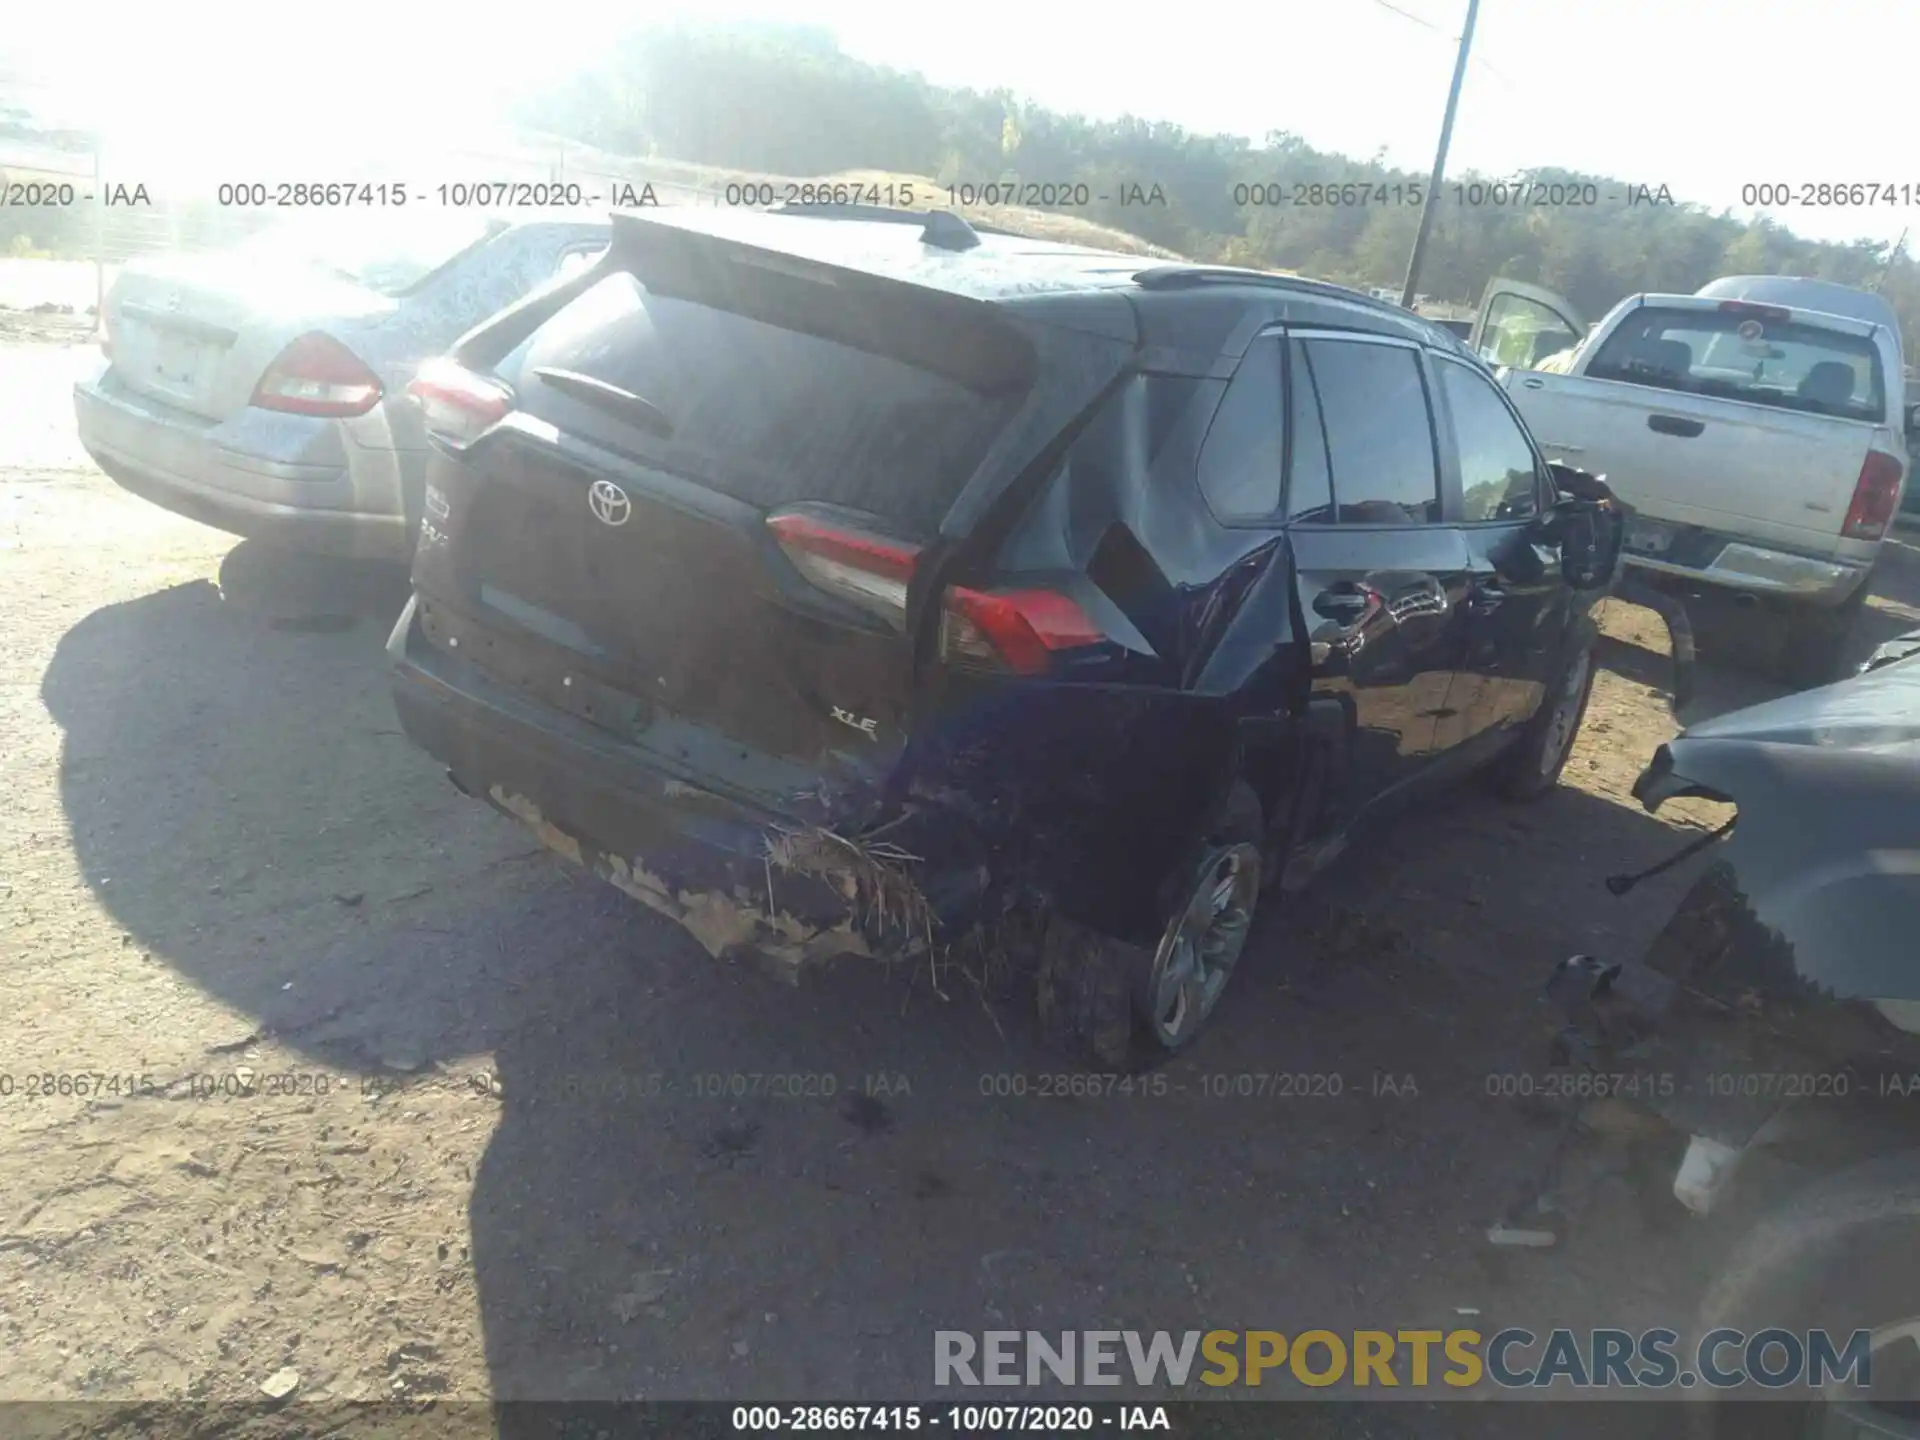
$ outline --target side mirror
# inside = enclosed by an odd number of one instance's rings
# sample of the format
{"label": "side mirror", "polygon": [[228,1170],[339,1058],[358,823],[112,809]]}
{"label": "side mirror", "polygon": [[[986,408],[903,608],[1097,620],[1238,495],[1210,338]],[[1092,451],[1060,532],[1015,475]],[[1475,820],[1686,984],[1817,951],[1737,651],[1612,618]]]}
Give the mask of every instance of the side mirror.
{"label": "side mirror", "polygon": [[1617,500],[1603,478],[1559,462],[1548,465],[1560,497],[1547,518],[1546,535],[1559,548],[1563,575],[1575,590],[1609,589],[1617,576],[1625,535],[1627,508]]}
{"label": "side mirror", "polygon": [[1920,405],[1914,405],[1908,409],[1906,416],[1906,429],[1911,434],[1920,432]]}

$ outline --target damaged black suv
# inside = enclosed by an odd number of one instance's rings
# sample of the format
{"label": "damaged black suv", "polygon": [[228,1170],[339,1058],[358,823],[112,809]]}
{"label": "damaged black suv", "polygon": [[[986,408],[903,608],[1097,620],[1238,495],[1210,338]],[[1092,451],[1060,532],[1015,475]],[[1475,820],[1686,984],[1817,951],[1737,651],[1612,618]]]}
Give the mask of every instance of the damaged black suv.
{"label": "damaged black suv", "polygon": [[1101,1063],[1133,1063],[1186,1045],[1217,1005],[1263,890],[1303,878],[1362,821],[1454,773],[1484,767],[1515,797],[1552,788],[1578,728],[1591,684],[1592,607],[1617,567],[1620,510],[1594,478],[1545,462],[1489,373],[1453,336],[1405,311],[1333,285],[1233,269],[1164,264],[977,230],[954,215],[846,208],[778,213],[655,210],[617,214],[606,254],[473,330],[414,382],[434,445],[410,602],[389,642],[403,726],[465,790],[524,820],[553,846],[684,925],[712,952],[765,956],[791,972],[815,957],[1025,943],[1046,1018]]}

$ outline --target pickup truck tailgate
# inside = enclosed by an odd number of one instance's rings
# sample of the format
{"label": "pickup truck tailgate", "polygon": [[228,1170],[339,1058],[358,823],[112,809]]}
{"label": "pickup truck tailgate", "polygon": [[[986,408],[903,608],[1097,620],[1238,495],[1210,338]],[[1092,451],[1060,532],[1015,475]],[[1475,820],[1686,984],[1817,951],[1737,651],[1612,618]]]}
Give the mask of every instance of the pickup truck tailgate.
{"label": "pickup truck tailgate", "polygon": [[1780,543],[1810,553],[1835,554],[1858,478],[1877,431],[1873,423],[1764,406],[1610,380],[1507,369],[1502,379],[1547,457],[1604,475],[1617,495],[1642,515]]}

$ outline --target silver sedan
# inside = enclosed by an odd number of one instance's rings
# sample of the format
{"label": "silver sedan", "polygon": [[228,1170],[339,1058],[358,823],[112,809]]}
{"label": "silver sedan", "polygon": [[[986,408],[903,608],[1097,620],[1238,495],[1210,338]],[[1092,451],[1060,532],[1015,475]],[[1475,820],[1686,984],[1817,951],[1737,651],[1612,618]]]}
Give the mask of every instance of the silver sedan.
{"label": "silver sedan", "polygon": [[606,247],[610,229],[605,217],[567,213],[514,221],[472,212],[422,209],[306,217],[271,227],[226,251],[140,260],[123,268],[104,299],[102,344],[109,363],[73,388],[80,441],[103,471],[128,491],[216,528],[300,549],[375,558],[406,558],[412,551],[423,495],[426,442],[417,407],[403,393],[419,362],[448,348],[468,328]]}

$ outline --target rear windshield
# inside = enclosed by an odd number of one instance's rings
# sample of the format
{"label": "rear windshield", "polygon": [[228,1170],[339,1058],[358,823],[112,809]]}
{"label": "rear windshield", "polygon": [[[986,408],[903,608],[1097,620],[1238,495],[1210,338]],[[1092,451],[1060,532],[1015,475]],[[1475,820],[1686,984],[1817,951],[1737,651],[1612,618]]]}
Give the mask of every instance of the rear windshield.
{"label": "rear windshield", "polygon": [[236,254],[250,258],[285,260],[314,266],[392,298],[407,293],[453,259],[504,228],[503,222],[473,211],[445,210],[369,211],[354,209],[296,217],[258,232],[235,246]]}
{"label": "rear windshield", "polygon": [[[536,332],[520,366],[516,388],[523,407],[583,437],[600,440],[745,503],[771,508],[800,501],[826,502],[864,510],[921,534],[935,530],[1020,401],[1019,395],[988,396],[902,360],[688,301],[649,294],[628,274],[605,279]],[[666,425],[628,425],[619,414],[583,402],[539,380],[538,368],[569,371],[614,385],[647,402]]]}
{"label": "rear windshield", "polygon": [[1850,335],[1811,324],[1777,321],[1734,312],[1647,308],[1633,312],[1600,346],[1588,368],[1588,376],[1805,412],[1878,422],[1884,418],[1886,387],[1878,352],[1870,338]]}

